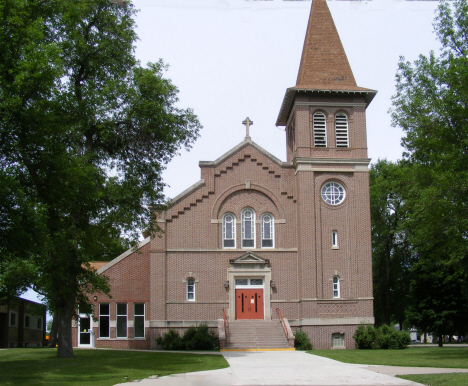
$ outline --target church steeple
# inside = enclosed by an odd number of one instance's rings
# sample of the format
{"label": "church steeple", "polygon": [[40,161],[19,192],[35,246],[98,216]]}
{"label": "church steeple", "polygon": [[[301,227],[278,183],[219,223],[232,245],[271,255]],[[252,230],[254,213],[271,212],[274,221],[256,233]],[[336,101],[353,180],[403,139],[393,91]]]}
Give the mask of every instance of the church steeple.
{"label": "church steeple", "polygon": [[363,96],[366,104],[369,104],[375,95],[376,91],[357,86],[350,66],[327,4],[325,0],[313,0],[298,74],[296,86],[287,89],[276,124],[278,126],[285,126],[296,94],[303,91],[337,93],[357,93]]}
{"label": "church steeple", "polygon": [[309,89],[345,90],[356,89],[357,87],[353,74],[330,12],[325,0],[313,0],[306,34],[303,49],[296,85],[296,88]]}

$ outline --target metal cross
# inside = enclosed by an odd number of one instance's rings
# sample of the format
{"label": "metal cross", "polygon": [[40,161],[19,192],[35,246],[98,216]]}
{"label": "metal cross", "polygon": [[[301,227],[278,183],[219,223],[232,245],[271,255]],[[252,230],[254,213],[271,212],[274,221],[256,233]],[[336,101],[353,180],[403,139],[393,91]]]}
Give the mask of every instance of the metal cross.
{"label": "metal cross", "polygon": [[250,120],[248,116],[242,123],[242,124],[246,126],[246,138],[250,138],[249,133],[249,129],[250,125],[253,125],[253,121]]}

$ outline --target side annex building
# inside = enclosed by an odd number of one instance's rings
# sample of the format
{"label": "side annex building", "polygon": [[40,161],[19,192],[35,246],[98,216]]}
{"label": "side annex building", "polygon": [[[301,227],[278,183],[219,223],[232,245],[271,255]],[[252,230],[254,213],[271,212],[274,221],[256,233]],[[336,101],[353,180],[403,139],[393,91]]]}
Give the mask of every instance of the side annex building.
{"label": "side annex building", "polygon": [[373,324],[372,269],[368,167],[365,110],[377,92],[357,86],[328,7],[325,0],[313,0],[296,85],[286,90],[276,124],[285,127],[287,152],[286,162],[280,160],[252,141],[248,133],[249,118],[243,122],[247,127],[247,135],[242,142],[214,161],[200,161],[201,179],[172,200],[170,208],[158,216],[158,223],[164,232],[161,237],[147,238],[140,243],[137,251],[130,250],[99,268],[98,273],[109,277],[112,298],[99,294],[89,297],[94,309],[95,322],[89,315],[82,315],[73,326],[73,343],[75,347],[156,348],[155,338],[170,328],[181,329],[204,322],[216,329],[224,308],[229,324],[242,319],[278,320],[278,308],[293,330],[300,328],[308,334],[316,349],[354,348],[353,334],[359,323]]}

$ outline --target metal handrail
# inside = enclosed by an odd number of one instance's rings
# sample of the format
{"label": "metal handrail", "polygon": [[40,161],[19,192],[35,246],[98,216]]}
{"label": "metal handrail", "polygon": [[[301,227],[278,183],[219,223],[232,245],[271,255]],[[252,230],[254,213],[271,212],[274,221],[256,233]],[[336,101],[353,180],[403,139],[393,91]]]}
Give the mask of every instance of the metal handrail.
{"label": "metal handrail", "polygon": [[280,309],[278,308],[276,308],[276,310],[279,316],[286,338],[288,338],[288,333],[286,325]]}
{"label": "metal handrail", "polygon": [[225,310],[223,307],[223,317],[225,332],[226,339],[227,339],[228,333],[228,324],[226,316]]}

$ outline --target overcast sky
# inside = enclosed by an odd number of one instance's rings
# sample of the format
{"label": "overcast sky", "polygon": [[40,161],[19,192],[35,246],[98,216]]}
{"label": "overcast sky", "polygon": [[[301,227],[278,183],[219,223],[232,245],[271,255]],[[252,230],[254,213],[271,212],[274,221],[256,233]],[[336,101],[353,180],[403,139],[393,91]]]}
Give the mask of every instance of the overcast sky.
{"label": "overcast sky", "polygon": [[[256,0],[133,0],[139,12],[137,16],[137,30],[139,37],[136,54],[142,63],[155,62],[162,58],[170,67],[166,75],[179,89],[179,107],[192,108],[203,126],[200,136],[189,153],[184,150],[168,166],[163,178],[171,186],[166,189],[167,197],[174,197],[200,179],[199,161],[215,160],[244,139],[245,131],[242,121],[248,116],[254,123],[250,132],[252,140],[282,160],[286,160],[284,128],[274,126],[286,89],[295,85],[311,5],[311,1]],[[407,60],[414,61],[418,56],[439,48],[432,26],[438,1],[377,0],[369,1],[329,0],[328,4],[352,69],[358,86],[374,89],[379,92],[367,109],[368,154],[375,162],[379,157],[394,160],[401,158],[400,140],[403,133],[400,129],[391,127],[388,111],[395,88],[395,77],[399,56],[405,56]],[[34,300],[34,295],[25,296]]]}

